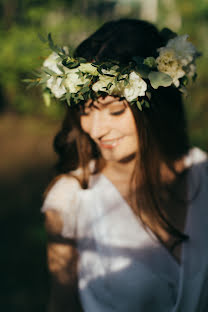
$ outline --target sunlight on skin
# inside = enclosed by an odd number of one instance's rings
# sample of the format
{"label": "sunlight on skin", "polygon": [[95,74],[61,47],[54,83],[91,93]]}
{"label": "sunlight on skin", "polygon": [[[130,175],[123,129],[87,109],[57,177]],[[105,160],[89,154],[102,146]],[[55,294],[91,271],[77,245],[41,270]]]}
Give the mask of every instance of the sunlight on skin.
{"label": "sunlight on skin", "polygon": [[[80,120],[82,128],[94,141],[100,149],[103,159],[106,160],[106,164],[105,171],[108,171],[108,176],[118,174],[118,180],[122,180],[125,177],[130,176],[130,174],[134,168],[135,160],[135,156],[139,148],[138,143],[138,136],[135,122],[133,114],[126,100],[122,100],[118,97],[108,96],[104,98],[100,97],[96,101],[88,100],[80,117]],[[171,181],[174,179],[174,175],[163,162],[161,165],[161,170],[162,180]],[[183,171],[184,167],[183,158],[175,163],[175,167],[178,172]],[[113,174],[110,174],[111,170]]]}
{"label": "sunlight on skin", "polygon": [[108,168],[120,175],[119,179],[121,179],[122,181],[121,174],[128,178],[134,167],[135,159],[135,155],[138,150],[137,131],[133,114],[126,100],[120,100],[120,98],[111,96],[107,96],[104,98],[100,98],[96,101],[89,100],[86,104],[83,113],[81,113],[80,120],[82,129],[94,140],[101,152],[103,158],[106,162],[106,166],[105,171]]}
{"label": "sunlight on skin", "polygon": [[49,210],[45,212],[45,227],[49,235],[52,240],[49,239],[47,250],[48,266],[49,270],[58,282],[64,285],[69,283],[73,284],[77,277],[76,274],[76,268],[78,255],[76,249],[73,245],[62,242],[56,242],[56,240],[60,239],[63,224],[60,215],[57,211]]}

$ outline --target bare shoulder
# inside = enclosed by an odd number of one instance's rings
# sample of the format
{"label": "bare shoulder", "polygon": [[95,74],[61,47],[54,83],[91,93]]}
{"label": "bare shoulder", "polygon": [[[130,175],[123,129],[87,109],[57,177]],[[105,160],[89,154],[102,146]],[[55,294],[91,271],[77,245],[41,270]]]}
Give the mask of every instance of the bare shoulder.
{"label": "bare shoulder", "polygon": [[63,219],[62,215],[63,211],[69,207],[73,212],[73,206],[75,202],[74,198],[76,193],[81,187],[80,183],[78,178],[69,173],[70,174],[63,174],[59,175],[52,180],[46,189],[43,196],[44,200],[43,205],[41,210],[45,215],[45,229],[49,235],[61,235],[63,227]]}
{"label": "bare shoulder", "polygon": [[56,188],[54,187],[60,185],[60,189],[62,185],[71,186],[71,187],[75,187],[79,188],[81,185],[79,176],[74,175],[73,172],[71,173],[65,174],[61,174],[57,176],[50,182],[43,195],[44,199],[47,197],[47,196],[51,191],[52,190]]}

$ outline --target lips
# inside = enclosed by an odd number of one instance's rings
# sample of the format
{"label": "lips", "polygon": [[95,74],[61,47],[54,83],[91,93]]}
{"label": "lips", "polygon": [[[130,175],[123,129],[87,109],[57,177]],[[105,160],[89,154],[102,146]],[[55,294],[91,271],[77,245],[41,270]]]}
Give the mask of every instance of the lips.
{"label": "lips", "polygon": [[113,148],[119,144],[122,139],[123,138],[117,138],[119,139],[105,140],[101,141],[100,140],[99,145],[104,148],[109,148],[109,149]]}

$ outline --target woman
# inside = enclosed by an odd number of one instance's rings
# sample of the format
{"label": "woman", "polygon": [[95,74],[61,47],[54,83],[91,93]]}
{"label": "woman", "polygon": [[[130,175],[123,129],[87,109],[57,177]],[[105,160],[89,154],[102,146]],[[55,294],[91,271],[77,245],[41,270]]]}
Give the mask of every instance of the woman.
{"label": "woman", "polygon": [[[110,311],[178,311],[189,312],[208,311],[208,254],[206,238],[208,231],[208,219],[206,211],[208,204],[207,188],[208,184],[207,165],[207,154],[197,148],[190,148],[184,111],[179,86],[184,82],[185,70],[189,76],[193,75],[194,65],[186,55],[178,57],[176,67],[173,59],[168,64],[173,67],[167,69],[167,63],[160,61],[167,51],[169,59],[174,55],[169,53],[174,41],[168,41],[166,35],[174,37],[174,34],[166,31],[160,32],[150,23],[142,21],[125,19],[119,21],[106,23],[91,36],[79,45],[74,54],[75,59],[68,58],[61,63],[66,66],[72,63],[71,72],[76,58],[82,57],[96,66],[110,59],[115,61],[109,70],[104,66],[100,72],[99,81],[94,78],[94,73],[79,72],[79,79],[92,79],[93,91],[99,91],[97,97],[86,97],[83,88],[81,96],[71,89],[73,81],[65,77],[64,85],[59,80],[62,74],[49,78],[47,86],[59,98],[70,89],[70,100],[78,105],[67,106],[67,113],[61,130],[55,138],[55,149],[59,156],[57,168],[60,175],[49,186],[42,209],[46,218],[46,229],[49,235],[48,250],[48,264],[52,279],[52,290],[49,311]],[[120,64],[129,64],[127,70],[123,66],[114,87],[113,82]],[[156,86],[154,65],[160,72],[160,84]],[[139,73],[145,77],[142,81],[131,67],[136,65]],[[153,71],[147,77],[144,72],[148,68]],[[137,80],[139,91],[134,88]],[[141,66],[141,58],[146,58]],[[46,60],[44,65],[50,67]],[[103,87],[107,80],[107,87]]]}

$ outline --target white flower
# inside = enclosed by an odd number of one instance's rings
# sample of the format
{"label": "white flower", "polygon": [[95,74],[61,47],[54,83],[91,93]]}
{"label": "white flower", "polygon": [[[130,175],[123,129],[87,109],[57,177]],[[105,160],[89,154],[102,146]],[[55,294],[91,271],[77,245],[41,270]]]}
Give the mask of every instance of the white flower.
{"label": "white flower", "polygon": [[181,78],[185,75],[185,71],[183,70],[182,65],[180,61],[176,56],[175,52],[172,48],[168,48],[164,47],[166,48],[160,48],[160,54],[158,58],[156,60],[157,66],[159,71],[168,74],[173,80],[173,82],[176,87],[178,87],[180,83],[179,80],[179,78]]}
{"label": "white flower", "polygon": [[[62,82],[62,78],[60,77],[51,76],[47,81],[46,86],[49,88],[56,98],[60,98],[66,93],[66,89]],[[58,62],[59,56],[57,53],[54,52],[50,54],[48,58],[44,61],[43,66],[48,68],[54,72],[58,75],[63,75],[63,74],[57,65],[58,65],[62,66],[65,72],[68,70],[65,66],[63,66],[60,60]]]}
{"label": "white flower", "polygon": [[[103,91],[109,94],[110,95],[114,95],[121,96],[123,91],[123,80],[119,81],[116,85],[115,82],[115,77],[108,76],[104,75],[99,75],[99,80],[95,83],[93,84],[92,89],[94,92]],[[109,88],[108,86],[108,91],[106,88],[109,84],[111,84]],[[125,78],[124,75],[123,78]],[[108,72],[109,74],[109,71]],[[112,75],[112,72],[111,73]]]}
{"label": "white flower", "polygon": [[106,74],[115,76],[119,73],[115,71],[117,70],[115,69],[117,69],[120,67],[116,65],[115,64],[114,69],[106,70],[107,69],[102,69],[103,74]]}
{"label": "white flower", "polygon": [[47,80],[47,87],[49,88],[56,98],[59,98],[63,96],[66,92],[65,86],[61,85],[62,81],[62,78],[58,77],[60,78],[56,78],[52,76]]}
{"label": "white flower", "polygon": [[136,73],[135,72],[131,72],[129,76],[129,83],[124,87],[123,92],[123,96],[130,102],[135,99],[139,96],[144,96],[147,89],[147,85],[145,81]]}
{"label": "white flower", "polygon": [[166,46],[166,47],[158,49],[158,51],[162,51],[162,50],[167,48],[172,49],[174,50],[176,57],[181,62],[182,66],[185,66],[192,62],[197,52],[196,48],[194,46],[191,42],[187,41],[188,35],[186,34],[184,35],[178,36],[174,38],[169,40]]}
{"label": "white flower", "polygon": [[[121,81],[116,84],[115,83],[115,78],[118,73],[114,70],[119,67],[118,66],[114,66],[115,69],[111,69],[110,70],[102,69],[103,75],[99,75],[99,79],[97,82],[93,84],[92,88],[94,92],[102,91],[106,92],[111,95],[116,95],[120,96],[122,92],[123,88],[123,81]],[[111,84],[110,89],[109,87],[107,91],[106,88],[106,87],[110,84]],[[124,78],[127,76],[125,75],[120,78]],[[112,75],[110,76],[107,75]]]}
{"label": "white flower", "polygon": [[84,77],[79,77],[78,72],[78,68],[74,68],[76,69],[70,69],[66,70],[67,76],[67,77],[64,82],[64,86],[69,90],[69,92],[73,93],[77,93],[81,88],[82,87],[78,85],[83,85],[88,82],[90,82],[90,80]]}
{"label": "white flower", "polygon": [[97,68],[90,63],[81,63],[79,67],[78,68],[81,72],[91,74],[89,75],[97,76],[98,74]]}
{"label": "white flower", "polygon": [[61,62],[57,60],[59,57],[60,56],[56,53],[54,52],[50,54],[48,58],[44,61],[43,66],[48,68],[53,71],[57,74],[62,74],[62,73],[58,67],[57,68],[57,64],[61,65]]}
{"label": "white flower", "polygon": [[[119,88],[115,84],[115,78],[118,73],[114,70],[110,69],[111,70],[102,69],[103,76],[99,74],[99,80],[95,83],[93,84],[92,89],[92,90],[96,92],[101,91],[107,92],[107,93],[111,95],[116,93],[114,92],[120,92]],[[110,88],[107,90],[106,91],[106,87],[110,84],[112,84]],[[113,67],[116,68],[118,68],[118,66]],[[107,76],[110,75],[112,76]]]}
{"label": "white flower", "polygon": [[[123,96],[124,97],[130,102],[135,99],[139,96],[144,96],[147,89],[147,85],[145,81],[136,73],[135,72],[131,72],[129,76],[129,81],[126,87],[124,84],[124,80],[120,80],[116,85],[115,82],[115,78],[110,76],[102,75],[99,76],[99,80],[92,86],[92,89],[96,92],[100,91],[104,91],[111,95]],[[106,88],[109,84],[110,83],[112,84],[108,90],[106,90]],[[120,78],[126,78],[127,75],[124,75]],[[108,73],[112,74],[112,71],[108,71]]]}
{"label": "white flower", "polygon": [[[99,80],[93,84],[92,89],[92,90],[96,92],[101,91],[102,91],[109,93],[110,95],[112,91],[113,93],[114,85],[115,85],[114,80],[116,78],[112,77],[111,77],[103,75],[99,75]],[[107,87],[110,82],[112,85],[107,92],[107,89],[106,91],[106,87]]]}

